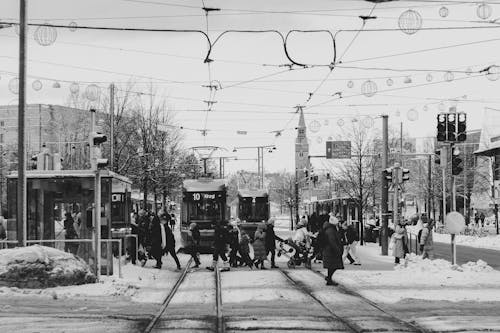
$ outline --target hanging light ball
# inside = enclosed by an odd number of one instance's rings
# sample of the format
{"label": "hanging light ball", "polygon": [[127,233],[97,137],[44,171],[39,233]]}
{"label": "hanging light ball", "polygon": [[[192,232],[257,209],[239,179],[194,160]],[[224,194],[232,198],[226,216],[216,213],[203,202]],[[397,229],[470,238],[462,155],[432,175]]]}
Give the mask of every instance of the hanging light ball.
{"label": "hanging light ball", "polygon": [[433,77],[431,73],[428,73],[426,76],[426,80],[427,82],[431,82],[433,79]]}
{"label": "hanging light ball", "polygon": [[316,142],[319,144],[321,144],[323,141],[322,137],[317,136],[319,137],[316,138]]}
{"label": "hanging light ball", "polygon": [[484,20],[489,18],[492,14],[492,9],[490,5],[484,2],[477,7],[476,13],[478,17]]}
{"label": "hanging light ball", "polygon": [[454,80],[454,74],[450,71],[449,71],[445,73],[444,76],[445,81],[450,82]]}
{"label": "hanging light ball", "polygon": [[413,83],[412,82],[412,80],[410,76],[408,76],[404,79],[404,83],[407,84]]}
{"label": "hanging light ball", "polygon": [[428,105],[424,105],[423,110],[425,112],[429,111],[428,110]]}
{"label": "hanging light ball", "polygon": [[493,65],[489,67],[486,75],[487,79],[491,81],[495,81],[499,79],[500,77],[500,67],[495,65]]}
{"label": "hanging light ball", "polygon": [[411,35],[417,32],[422,26],[422,18],[420,14],[416,11],[410,9],[402,13],[399,18],[398,23],[400,30],[406,34]]}
{"label": "hanging light ball", "polygon": [[75,82],[73,82],[72,84],[71,82],[70,88],[69,86],[70,92],[74,95],[75,95],[79,93],[79,84]]}
{"label": "hanging light ball", "polygon": [[14,94],[18,94],[19,92],[19,79],[16,77],[10,80],[8,85],[10,92]]}
{"label": "hanging light ball", "polygon": [[392,86],[394,83],[392,79],[390,77],[386,82],[387,86]]}
{"label": "hanging light ball", "polygon": [[34,34],[34,38],[37,43],[43,46],[48,46],[53,44],[57,38],[57,31],[55,27],[49,26],[39,26],[36,30]]}
{"label": "hanging light ball", "polygon": [[375,95],[377,91],[377,86],[375,82],[370,80],[368,80],[363,83],[361,87],[361,92],[367,97],[371,97]]}
{"label": "hanging light ball", "polygon": [[470,76],[472,73],[472,68],[470,67],[469,66],[466,70],[466,75]]}
{"label": "hanging light ball", "polygon": [[69,25],[69,29],[71,32],[75,32],[77,29],[77,23],[73,21],[72,22],[71,21]]}
{"label": "hanging light ball", "polygon": [[372,127],[374,123],[374,121],[372,117],[368,116],[365,117],[361,120],[363,126],[368,129]]}
{"label": "hanging light ball", "polygon": [[314,120],[309,123],[309,130],[313,133],[318,133],[321,127],[321,123],[319,121],[315,120]]}
{"label": "hanging light ball", "polygon": [[354,87],[354,83],[351,79],[349,82],[348,80],[347,87],[349,88],[353,88]]}
{"label": "hanging light ball", "polygon": [[330,120],[326,119],[324,121],[324,126],[328,126],[329,125],[329,121]]}
{"label": "hanging light ball", "polygon": [[43,86],[41,81],[39,80],[35,80],[32,84],[32,86],[33,90],[38,91],[40,91],[41,90]]}
{"label": "hanging light ball", "polygon": [[98,86],[94,84],[91,84],[87,86],[85,90],[85,97],[90,101],[95,101],[99,99],[100,91],[99,87]]}
{"label": "hanging light ball", "polygon": [[449,14],[449,9],[446,7],[444,6],[439,9],[439,15],[444,18],[445,16],[446,18]]}
{"label": "hanging light ball", "polygon": [[410,109],[407,113],[407,116],[408,120],[413,121],[414,121],[418,120],[419,114],[418,116],[418,111],[414,109]]}
{"label": "hanging light ball", "polygon": [[344,120],[342,118],[338,120],[337,123],[338,126],[341,127],[345,124]]}
{"label": "hanging light ball", "polygon": [[444,111],[445,109],[445,105],[442,101],[440,104],[439,102],[438,108],[440,111]]}
{"label": "hanging light ball", "polygon": [[61,88],[61,87],[60,83],[56,81],[56,82],[53,83],[52,88]]}

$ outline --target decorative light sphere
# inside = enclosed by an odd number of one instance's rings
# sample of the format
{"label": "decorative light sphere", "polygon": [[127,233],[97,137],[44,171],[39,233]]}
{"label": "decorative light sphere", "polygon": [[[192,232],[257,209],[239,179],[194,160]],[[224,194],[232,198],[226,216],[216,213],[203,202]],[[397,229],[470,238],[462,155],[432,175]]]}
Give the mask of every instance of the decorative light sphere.
{"label": "decorative light sphere", "polygon": [[425,112],[429,111],[428,110],[428,105],[424,105],[423,110]]}
{"label": "decorative light sphere", "polygon": [[375,95],[377,91],[377,86],[375,82],[370,80],[368,80],[363,83],[361,87],[361,92],[367,97],[371,97]]}
{"label": "decorative light sphere", "polygon": [[432,74],[430,73],[429,72],[426,76],[426,81],[428,82],[432,82],[433,78]]}
{"label": "decorative light sphere", "polygon": [[18,94],[19,92],[19,79],[16,77],[10,80],[8,85],[10,92],[14,94]]}
{"label": "decorative light sphere", "polygon": [[316,142],[319,144],[321,144],[323,141],[322,137],[318,136],[316,139]]}
{"label": "decorative light sphere", "polygon": [[500,67],[495,65],[491,66],[490,66],[488,70],[486,75],[487,79],[491,81],[495,81],[499,79],[500,77]]}
{"label": "decorative light sphere", "polygon": [[95,101],[99,99],[100,91],[99,87],[97,85],[93,84],[89,85],[88,85],[85,90],[85,97],[90,101]]}
{"label": "decorative light sphere", "polygon": [[34,38],[37,43],[43,46],[48,46],[53,44],[57,38],[57,31],[55,27],[47,26],[39,26],[36,30],[34,34]]}
{"label": "decorative light sphere", "polygon": [[450,71],[449,71],[445,73],[444,76],[445,81],[450,82],[454,80],[454,74]]}
{"label": "decorative light sphere", "polygon": [[444,18],[445,16],[446,18],[449,14],[449,10],[448,8],[443,6],[439,10],[439,15]]}
{"label": "decorative light sphere", "polygon": [[71,93],[75,95],[79,93],[79,84],[75,82],[71,83],[71,84],[69,88]]}
{"label": "decorative light sphere", "polygon": [[354,82],[350,80],[349,82],[348,80],[347,87],[349,88],[353,88],[354,86]]}
{"label": "decorative light sphere", "polygon": [[374,121],[372,117],[368,116],[367,116],[363,118],[361,122],[364,127],[368,129],[372,127],[373,127]]}
{"label": "decorative light sphere", "polygon": [[442,101],[440,104],[439,102],[438,108],[440,111],[444,111],[445,109],[445,105]]}
{"label": "decorative light sphere", "polygon": [[32,86],[33,90],[37,91],[41,90],[43,86],[41,81],[39,80],[35,80],[32,84]]}
{"label": "decorative light sphere", "polygon": [[316,133],[320,131],[321,125],[319,121],[315,120],[314,120],[309,123],[309,130],[314,133]]}
{"label": "decorative light sphere", "polygon": [[419,114],[418,116],[418,111],[414,109],[410,109],[407,113],[407,116],[408,120],[413,121],[414,121],[418,120]]}
{"label": "decorative light sphere", "polygon": [[406,34],[411,35],[417,32],[422,26],[422,18],[420,14],[416,11],[410,9],[402,13],[399,18],[398,23],[400,30]]}
{"label": "decorative light sphere", "polygon": [[53,83],[52,88],[61,88],[61,87],[60,83],[56,81],[56,82]]}
{"label": "decorative light sphere", "polygon": [[413,83],[412,82],[412,80],[410,76],[408,76],[404,79],[404,83],[407,84]]}
{"label": "decorative light sphere", "polygon": [[387,86],[392,86],[394,83],[392,79],[390,77],[386,82]]}
{"label": "decorative light sphere", "polygon": [[77,29],[77,23],[73,21],[72,22],[71,21],[69,25],[69,29],[71,32],[75,32]]}
{"label": "decorative light sphere", "polygon": [[478,17],[484,20],[489,18],[492,14],[492,9],[490,5],[484,2],[477,7],[476,13]]}
{"label": "decorative light sphere", "polygon": [[344,120],[342,118],[338,120],[337,123],[338,126],[341,127],[345,124]]}

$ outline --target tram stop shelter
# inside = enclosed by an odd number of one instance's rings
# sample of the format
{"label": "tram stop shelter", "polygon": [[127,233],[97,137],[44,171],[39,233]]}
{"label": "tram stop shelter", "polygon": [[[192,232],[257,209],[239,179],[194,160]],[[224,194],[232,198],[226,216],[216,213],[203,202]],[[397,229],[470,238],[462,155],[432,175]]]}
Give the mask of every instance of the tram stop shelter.
{"label": "tram stop shelter", "polygon": [[[32,170],[26,172],[27,184],[27,228],[26,232],[27,244],[38,244],[54,247],[64,251],[70,252],[82,258],[93,267],[95,263],[94,234],[96,224],[93,220],[94,192],[96,172],[91,170]],[[112,237],[112,227],[118,225],[121,230],[130,225],[129,206],[126,199],[130,202],[131,182],[128,178],[107,170],[100,170],[101,188],[101,261],[101,268],[112,274],[112,247],[110,241]],[[23,226],[21,221],[17,221],[17,173],[12,173],[7,178],[8,234],[8,239],[16,239],[22,245],[23,237]],[[73,228],[76,233],[69,236],[64,221],[70,215],[74,218]],[[73,239],[70,243],[67,239]]]}

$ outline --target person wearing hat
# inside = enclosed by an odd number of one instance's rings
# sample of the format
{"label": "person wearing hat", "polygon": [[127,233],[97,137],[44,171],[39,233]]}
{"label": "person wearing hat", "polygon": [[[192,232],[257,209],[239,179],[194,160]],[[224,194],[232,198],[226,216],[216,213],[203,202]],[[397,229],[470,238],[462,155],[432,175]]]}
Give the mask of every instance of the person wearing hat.
{"label": "person wearing hat", "polygon": [[168,255],[169,253],[175,261],[177,268],[177,270],[181,270],[181,266],[178,258],[176,254],[175,243],[175,238],[173,233],[168,224],[170,220],[170,216],[168,213],[164,213],[160,215],[160,220],[161,224],[164,229],[166,236],[166,243],[164,249],[164,253]]}
{"label": "person wearing hat", "polygon": [[335,217],[330,212],[330,219],[323,224],[323,231],[325,240],[323,250],[323,267],[327,269],[327,275],[325,279],[327,285],[339,285],[331,279],[335,271],[339,269],[344,269],[343,261],[342,258],[344,250],[341,239],[339,225],[339,219]]}
{"label": "person wearing hat", "polygon": [[277,268],[279,267],[275,265],[275,256],[276,244],[276,240],[283,242],[284,240],[276,235],[274,231],[274,222],[275,222],[274,218],[270,218],[267,222],[265,235],[265,239],[266,257],[269,253],[271,256],[271,268]]}
{"label": "person wearing hat", "polygon": [[195,264],[194,268],[198,268],[200,264],[200,261],[198,257],[200,243],[201,237],[198,225],[195,223],[191,223],[189,227],[188,239],[189,243],[188,252],[194,260]]}
{"label": "person wearing hat", "polygon": [[408,252],[408,248],[407,243],[408,245],[406,226],[405,221],[401,221],[395,226],[395,231],[392,237],[393,237],[394,246],[393,247],[393,255],[395,258],[395,265],[399,264],[401,259],[404,259]]}
{"label": "person wearing hat", "polygon": [[265,246],[266,234],[265,229],[266,227],[264,223],[259,223],[256,231],[254,235],[254,241],[253,245],[254,253],[254,259],[255,265],[258,269],[260,263],[260,269],[266,269],[264,266],[264,262],[267,258],[266,248]]}
{"label": "person wearing hat", "polygon": [[228,234],[227,230],[220,221],[214,221],[214,230],[213,253],[213,260],[211,266],[205,267],[209,270],[214,271],[217,266],[219,256],[223,262],[223,266],[222,271],[229,271],[230,269],[227,256],[226,255],[228,239]]}

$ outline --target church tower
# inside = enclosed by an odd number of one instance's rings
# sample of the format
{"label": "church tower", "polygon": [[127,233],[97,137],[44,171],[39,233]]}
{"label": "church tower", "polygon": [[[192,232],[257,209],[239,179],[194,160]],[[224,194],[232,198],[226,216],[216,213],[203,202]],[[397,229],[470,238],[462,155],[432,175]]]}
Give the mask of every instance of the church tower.
{"label": "church tower", "polygon": [[299,108],[300,115],[299,122],[297,129],[297,135],[295,147],[295,166],[297,173],[298,179],[303,179],[305,176],[304,169],[309,169],[309,146],[306,135],[306,126],[303,112],[302,108]]}

